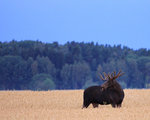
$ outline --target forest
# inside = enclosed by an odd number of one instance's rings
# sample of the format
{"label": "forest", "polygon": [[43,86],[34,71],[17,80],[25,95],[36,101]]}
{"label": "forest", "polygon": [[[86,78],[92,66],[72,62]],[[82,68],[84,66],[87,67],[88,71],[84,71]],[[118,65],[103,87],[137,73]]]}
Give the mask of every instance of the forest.
{"label": "forest", "polygon": [[110,73],[114,71],[118,72],[120,70],[126,74],[117,79],[123,88],[150,88],[150,50],[143,48],[136,50],[134,50],[125,46],[119,45],[109,46],[111,45],[104,45],[92,42],[88,43],[71,41],[73,42],[68,42],[62,45],[57,42],[49,43],[45,43],[37,40],[37,41],[28,40],[20,41],[13,40],[9,42],[0,42],[0,90],[42,90],[65,89],[84,89],[92,85],[99,85],[103,83],[99,76],[102,72]]}

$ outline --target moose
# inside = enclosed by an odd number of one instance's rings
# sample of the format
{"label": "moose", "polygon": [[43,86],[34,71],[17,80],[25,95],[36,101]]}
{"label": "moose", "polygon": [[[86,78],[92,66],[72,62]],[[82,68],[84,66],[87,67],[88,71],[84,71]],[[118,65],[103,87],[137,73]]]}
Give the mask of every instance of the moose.
{"label": "moose", "polygon": [[115,71],[110,74],[108,73],[107,75],[104,71],[104,78],[101,74],[100,77],[101,79],[106,81],[101,85],[99,86],[93,86],[89,87],[84,90],[83,101],[83,108],[87,108],[91,103],[93,105],[93,109],[94,108],[98,107],[99,103],[101,105],[106,105],[111,104],[111,106],[115,108],[116,107],[121,107],[122,102],[124,98],[124,92],[120,85],[116,80],[116,79],[124,74],[124,73],[120,72],[122,71],[120,70],[117,75]]}

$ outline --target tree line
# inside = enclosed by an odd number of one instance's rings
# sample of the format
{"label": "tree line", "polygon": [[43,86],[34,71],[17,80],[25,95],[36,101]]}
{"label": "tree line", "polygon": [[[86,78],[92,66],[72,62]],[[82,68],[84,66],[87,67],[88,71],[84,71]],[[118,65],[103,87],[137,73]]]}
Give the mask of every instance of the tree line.
{"label": "tree line", "polygon": [[28,90],[26,89],[35,90],[63,89],[82,89],[92,85],[98,85],[104,82],[100,80],[99,74],[103,72],[109,73],[110,72],[122,70],[125,74],[118,80],[123,88],[150,88],[150,50],[144,49],[133,50],[125,46],[117,45],[112,46],[108,45],[102,45],[93,42],[89,43],[80,42],[67,42],[66,44],[62,45],[57,42],[49,43],[44,43],[40,41],[24,40],[26,41],[17,41],[13,40],[10,42],[0,42],[0,90]]}

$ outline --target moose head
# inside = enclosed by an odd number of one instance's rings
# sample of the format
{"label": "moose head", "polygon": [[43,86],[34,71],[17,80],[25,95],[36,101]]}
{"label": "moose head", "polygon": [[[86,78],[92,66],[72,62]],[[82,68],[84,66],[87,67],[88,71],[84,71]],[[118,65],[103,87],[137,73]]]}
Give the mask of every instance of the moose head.
{"label": "moose head", "polygon": [[104,71],[103,75],[104,73],[104,78],[100,73],[100,77],[101,79],[107,81],[105,82],[101,85],[101,86],[103,90],[110,88],[114,88],[112,89],[116,88],[120,88],[121,87],[117,81],[116,80],[116,79],[124,74],[125,73],[122,73],[121,69],[118,73],[117,75],[115,71],[110,74],[111,73],[106,74]]}

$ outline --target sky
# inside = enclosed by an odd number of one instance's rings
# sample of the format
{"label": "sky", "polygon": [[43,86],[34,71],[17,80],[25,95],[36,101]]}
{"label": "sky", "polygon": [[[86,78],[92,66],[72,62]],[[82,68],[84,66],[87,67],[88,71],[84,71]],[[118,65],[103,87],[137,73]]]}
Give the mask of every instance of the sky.
{"label": "sky", "polygon": [[100,44],[120,45],[135,49],[145,48],[150,49],[150,0],[0,0],[0,42],[8,42],[14,39],[18,41],[23,40],[38,40],[43,42],[50,43],[56,41],[61,44],[68,42],[66,41],[86,42],[97,42]]}

